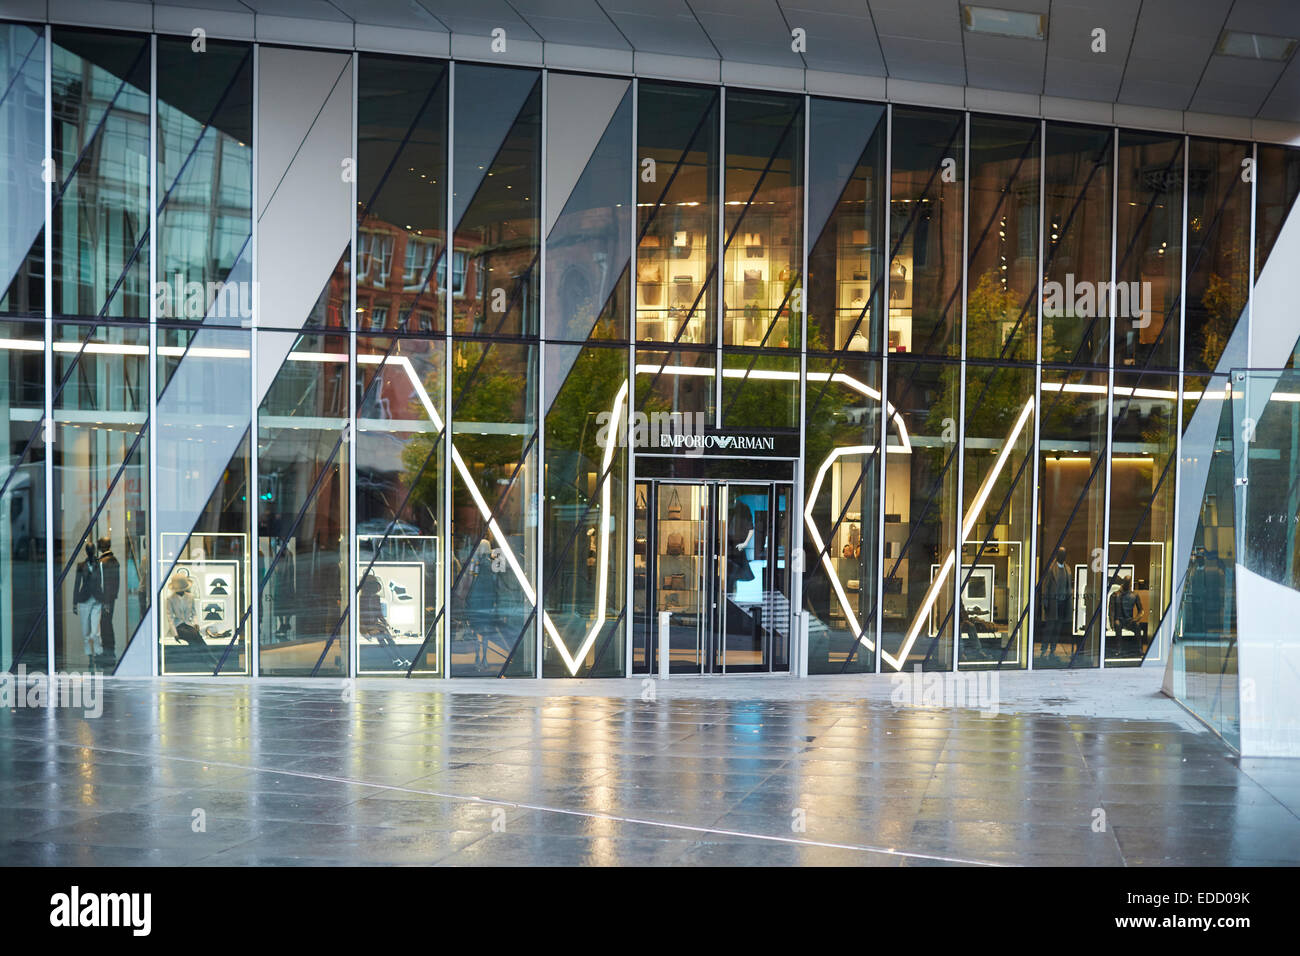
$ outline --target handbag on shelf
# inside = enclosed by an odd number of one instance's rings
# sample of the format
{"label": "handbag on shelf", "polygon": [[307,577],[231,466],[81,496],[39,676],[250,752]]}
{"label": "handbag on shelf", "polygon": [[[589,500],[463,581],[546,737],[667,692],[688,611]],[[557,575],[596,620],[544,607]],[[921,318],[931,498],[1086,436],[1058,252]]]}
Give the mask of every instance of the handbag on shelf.
{"label": "handbag on shelf", "polygon": [[645,555],[647,547],[647,539],[643,536],[636,536],[634,544],[634,553],[637,555]]}
{"label": "handbag on shelf", "polygon": [[685,588],[685,577],[684,573],[674,573],[665,576],[663,580],[663,588],[671,590],[680,590]]}
{"label": "handbag on shelf", "polygon": [[666,554],[672,556],[680,556],[686,553],[684,537],[680,532],[673,532],[668,535],[666,543]]}
{"label": "handbag on shelf", "polygon": [[673,489],[667,504],[666,512],[668,517],[672,519],[680,518],[682,514],[682,508],[677,489]]}

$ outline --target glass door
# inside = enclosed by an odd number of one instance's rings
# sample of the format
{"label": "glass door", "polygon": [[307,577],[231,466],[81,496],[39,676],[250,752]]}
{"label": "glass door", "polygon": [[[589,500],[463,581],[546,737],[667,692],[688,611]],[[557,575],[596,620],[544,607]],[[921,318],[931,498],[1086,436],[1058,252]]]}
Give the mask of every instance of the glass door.
{"label": "glass door", "polygon": [[662,612],[668,612],[668,649],[670,674],[702,673],[711,637],[714,606],[712,596],[712,563],[707,557],[715,552],[711,534],[711,487],[703,483],[658,483],[655,487],[652,569],[655,613],[653,617],[654,639],[662,654],[659,620]]}
{"label": "glass door", "polygon": [[787,670],[790,623],[787,508],[790,498],[787,485],[727,483],[717,486],[717,540],[723,544],[717,557],[718,605],[717,635],[712,660],[714,671],[725,673],[761,672]]}

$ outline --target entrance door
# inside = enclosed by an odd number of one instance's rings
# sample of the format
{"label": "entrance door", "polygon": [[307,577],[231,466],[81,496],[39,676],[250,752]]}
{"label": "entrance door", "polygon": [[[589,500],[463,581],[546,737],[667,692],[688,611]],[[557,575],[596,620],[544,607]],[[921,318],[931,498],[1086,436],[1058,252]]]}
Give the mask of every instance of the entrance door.
{"label": "entrance door", "polygon": [[644,547],[644,573],[638,566],[637,585],[646,589],[636,602],[639,608],[652,609],[639,631],[645,642],[650,669],[658,673],[661,613],[668,612],[667,647],[670,673],[747,673],[789,670],[790,596],[788,558],[790,485],[783,483],[751,483],[659,481],[638,485],[637,500],[646,503]]}

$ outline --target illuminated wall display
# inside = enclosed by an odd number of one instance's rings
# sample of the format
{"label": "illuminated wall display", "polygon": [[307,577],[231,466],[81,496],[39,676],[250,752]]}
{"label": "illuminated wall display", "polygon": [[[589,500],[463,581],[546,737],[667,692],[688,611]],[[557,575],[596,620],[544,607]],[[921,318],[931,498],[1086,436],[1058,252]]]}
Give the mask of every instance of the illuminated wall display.
{"label": "illuminated wall display", "polygon": [[[190,82],[185,41],[8,23],[0,28],[0,91],[0,129],[40,129],[53,116],[58,175],[49,192],[18,137],[0,136],[0,208],[14,211],[0,256],[0,420],[8,451],[0,470],[0,664],[170,675],[609,677],[656,673],[949,671],[1162,665],[1180,640],[1224,665],[1230,636],[1231,479],[1196,471],[1231,395],[1227,371],[1243,360],[1246,324],[1276,321],[1253,297],[1295,200],[1300,151],[1281,146],[779,92],[431,59],[211,41],[204,78]],[[1178,516],[1205,496],[1199,522],[1182,529]],[[1257,184],[1237,174],[1258,153]]]}

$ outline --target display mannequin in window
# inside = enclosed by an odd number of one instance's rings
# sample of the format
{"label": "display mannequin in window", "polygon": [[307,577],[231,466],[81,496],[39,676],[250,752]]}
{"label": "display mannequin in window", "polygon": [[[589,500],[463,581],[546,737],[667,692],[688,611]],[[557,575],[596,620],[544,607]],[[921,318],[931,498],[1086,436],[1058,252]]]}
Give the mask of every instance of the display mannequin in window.
{"label": "display mannequin in window", "polygon": [[178,573],[172,580],[169,586],[170,593],[165,603],[165,635],[174,637],[179,642],[200,647],[207,647],[198,628],[198,611],[194,597],[191,591],[191,581],[188,574]]}
{"label": "display mannequin in window", "polygon": [[1042,587],[1042,607],[1043,637],[1046,656],[1055,656],[1058,643],[1066,643],[1071,628],[1073,595],[1072,581],[1067,565],[1065,547],[1058,547],[1044,576]]}
{"label": "display mannequin in window", "polygon": [[1111,597],[1111,615],[1112,627],[1117,637],[1122,639],[1126,632],[1130,632],[1144,642],[1147,636],[1147,624],[1139,619],[1145,611],[1139,594],[1133,590],[1131,579],[1127,576],[1120,578],[1118,590]]}
{"label": "display mannequin in window", "polygon": [[362,637],[376,642],[393,654],[393,666],[398,667],[409,666],[410,662],[405,660],[397,653],[398,647],[392,635],[390,626],[383,612],[381,597],[383,586],[379,579],[371,572],[367,571],[361,585],[359,600],[358,617],[359,630]]}

